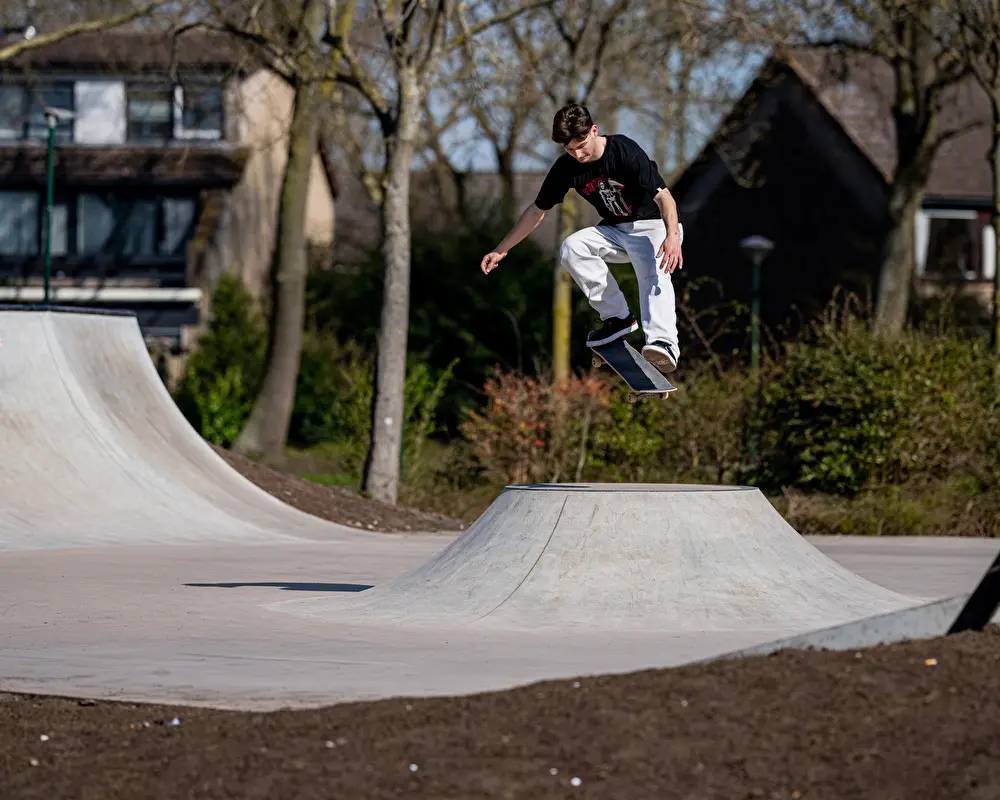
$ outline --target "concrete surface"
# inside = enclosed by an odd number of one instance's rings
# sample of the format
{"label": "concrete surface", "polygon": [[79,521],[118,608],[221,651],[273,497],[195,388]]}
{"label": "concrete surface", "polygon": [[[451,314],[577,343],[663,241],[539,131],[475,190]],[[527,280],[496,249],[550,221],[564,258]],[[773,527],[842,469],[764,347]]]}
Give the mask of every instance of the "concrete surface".
{"label": "concrete surface", "polygon": [[256,542],[294,541],[301,538],[355,541],[366,534],[327,523],[284,505],[236,473],[191,429],[156,373],[133,316],[0,310],[0,435],[4,457],[0,459],[0,550],[83,545],[221,541]]}
{"label": "concrete surface", "polygon": [[581,484],[507,487],[471,527],[433,558],[398,578],[365,591],[270,605],[274,610],[343,622],[454,627],[472,626],[514,630],[638,630],[680,632],[769,630],[781,633],[813,630],[909,607],[922,601],[895,593],[855,575],[821,553],[791,528],[758,489],[720,486]]}
{"label": "concrete surface", "polygon": [[264,709],[399,695],[453,694],[505,688],[538,680],[670,666],[722,655],[910,607],[920,598],[945,599],[971,591],[1000,546],[996,541],[801,539],[755,491],[714,487],[511,487],[471,530],[457,537],[373,534],[325,523],[282,505],[235,473],[189,428],[155,374],[130,316],[0,310],[0,428],[5,458],[0,459],[0,690]]}
{"label": "concrete surface", "polygon": [[[756,631],[707,633],[595,632],[393,629],[351,625],[269,611],[264,607],[285,597],[318,598],[384,582],[424,562],[449,542],[437,536],[393,537],[347,549],[336,543],[303,542],[293,545],[148,545],[28,551],[0,554],[0,690],[264,709],[313,706],[342,701],[402,695],[456,694],[503,688],[546,679],[678,665],[773,641],[773,633]],[[896,541],[891,571],[877,566],[888,589],[909,595],[949,597],[972,589],[997,545],[966,540]],[[871,540],[837,540],[825,553],[849,563],[865,563]],[[952,567],[943,579],[935,573],[936,562],[948,559]]]}

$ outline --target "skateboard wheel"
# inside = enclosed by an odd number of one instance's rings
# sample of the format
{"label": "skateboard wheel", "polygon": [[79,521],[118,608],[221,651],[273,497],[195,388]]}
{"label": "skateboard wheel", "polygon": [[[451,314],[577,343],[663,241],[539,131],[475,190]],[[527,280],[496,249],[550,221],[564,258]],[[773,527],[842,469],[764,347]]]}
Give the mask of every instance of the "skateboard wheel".
{"label": "skateboard wheel", "polygon": [[592,359],[592,366],[595,368],[600,368],[604,362],[599,357],[595,356]]}
{"label": "skateboard wheel", "polygon": [[636,393],[629,393],[626,398],[627,404],[634,404],[638,399]]}

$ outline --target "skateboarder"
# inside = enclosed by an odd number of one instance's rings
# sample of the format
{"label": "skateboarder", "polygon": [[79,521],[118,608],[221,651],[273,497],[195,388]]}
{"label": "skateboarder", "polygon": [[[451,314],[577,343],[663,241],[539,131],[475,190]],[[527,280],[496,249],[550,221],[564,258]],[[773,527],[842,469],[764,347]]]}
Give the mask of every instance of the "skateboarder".
{"label": "skateboarder", "polygon": [[670,275],[683,266],[681,247],[683,232],[679,223],[676,204],[656,166],[638,144],[622,134],[600,135],[586,106],[571,103],[555,113],[551,138],[566,150],[551,167],[535,199],[496,248],[482,259],[481,270],[488,275],[513,247],[534,231],[551,208],[561,202],[571,187],[601,213],[600,224],[579,230],[566,238],[560,247],[560,262],[587,297],[602,323],[587,336],[589,346],[608,343],[638,329],[639,325],[607,264],[631,262],[639,282],[641,322],[646,341],[641,354],[664,374],[676,370],[679,354],[674,291]]}

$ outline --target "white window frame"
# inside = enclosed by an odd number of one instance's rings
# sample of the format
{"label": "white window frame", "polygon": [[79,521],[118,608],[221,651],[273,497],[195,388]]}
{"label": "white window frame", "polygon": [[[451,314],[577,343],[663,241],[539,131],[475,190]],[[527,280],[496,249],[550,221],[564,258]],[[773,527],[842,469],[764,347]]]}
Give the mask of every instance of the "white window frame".
{"label": "white window frame", "polygon": [[210,129],[186,129],[183,124],[184,100],[184,89],[182,85],[174,85],[174,138],[180,140],[220,140],[222,136],[222,130]]}
{"label": "white window frame", "polygon": [[[946,219],[962,219],[977,220],[980,212],[976,210],[962,209],[938,209],[922,209],[917,212],[915,222],[915,249],[916,273],[919,278],[925,278],[928,247],[930,222],[931,218]],[[981,230],[982,252],[982,277],[968,278],[970,282],[982,280],[993,280],[996,267],[996,252],[993,228],[987,222]]]}

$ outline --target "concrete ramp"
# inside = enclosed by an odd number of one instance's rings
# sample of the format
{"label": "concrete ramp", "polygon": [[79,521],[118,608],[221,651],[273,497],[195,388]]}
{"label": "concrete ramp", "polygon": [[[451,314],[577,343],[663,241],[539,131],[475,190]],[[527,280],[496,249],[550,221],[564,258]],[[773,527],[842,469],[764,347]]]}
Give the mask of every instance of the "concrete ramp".
{"label": "concrete ramp", "polygon": [[367,534],[322,521],[279,502],[234,471],[204,442],[180,413],[156,372],[132,314],[80,313],[73,310],[41,310],[0,308],[0,430],[4,456],[0,461],[0,550],[121,544],[189,543],[213,541],[264,542],[293,541],[299,538],[359,540]]}
{"label": "concrete ramp", "polygon": [[809,631],[910,607],[922,602],[884,589],[847,570],[818,551],[789,526],[758,490],[746,487],[624,484],[580,485],[508,486],[474,525],[427,562],[396,579],[352,595],[283,602],[269,606],[277,610],[353,623],[492,627],[514,629],[571,628],[692,632],[731,631]]}

